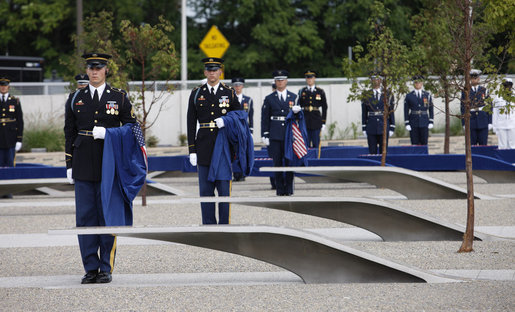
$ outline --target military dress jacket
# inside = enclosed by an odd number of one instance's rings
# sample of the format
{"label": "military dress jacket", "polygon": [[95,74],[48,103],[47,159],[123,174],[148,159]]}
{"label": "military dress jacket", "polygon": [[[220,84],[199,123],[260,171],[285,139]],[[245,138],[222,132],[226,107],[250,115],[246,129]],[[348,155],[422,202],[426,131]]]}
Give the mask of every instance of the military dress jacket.
{"label": "military dress jacket", "polygon": [[407,94],[404,101],[404,110],[405,126],[409,125],[412,127],[428,127],[429,123],[433,123],[434,115],[434,109],[431,95],[429,92],[422,90],[421,94],[421,98],[418,97],[415,91],[413,91]]}
{"label": "military dress jacket", "polygon": [[10,94],[6,101],[4,102],[0,100],[0,109],[1,113],[0,120],[0,148],[6,149],[15,147],[16,142],[22,142],[23,136],[23,131],[24,127],[23,116],[21,105],[19,99],[11,95]]}
{"label": "military dress jacket", "polygon": [[243,110],[247,112],[248,114],[248,122],[251,133],[253,133],[253,113],[254,115],[253,100],[248,96],[242,95],[242,100],[240,104]]}
{"label": "military dress jacket", "polygon": [[307,86],[298,91],[299,93],[299,99],[298,104],[302,107],[305,121],[307,129],[314,130],[321,129],[326,122],[327,110],[327,101],[325,93],[323,89],[315,87],[312,93]]}
{"label": "military dress jacket", "polygon": [[[382,92],[379,99],[375,99],[373,95],[373,89],[370,97],[366,97],[361,103],[362,109],[362,130],[368,134],[375,135],[383,135],[383,124],[384,102],[384,96]],[[394,101],[394,97],[389,95],[389,107],[390,109],[387,120],[387,131],[395,131]]]}
{"label": "military dress jacket", "polygon": [[[242,109],[234,91],[235,90],[221,82],[215,95],[211,95],[207,84],[202,85],[192,90],[189,100],[187,115],[187,132],[189,153],[197,153],[197,164],[204,166],[209,166],[211,162],[211,158],[218,133],[218,129],[214,120],[225,115],[230,111]],[[200,125],[197,133],[197,121]]]}
{"label": "military dress jacket", "polygon": [[[469,93],[471,118],[470,116],[470,129],[483,129],[488,128],[488,124],[492,124],[492,114],[482,110],[485,106],[485,101],[488,97],[486,88],[482,86],[478,86],[475,93],[472,87]],[[462,92],[461,97],[461,114],[463,115],[465,111],[465,94],[466,93]],[[461,119],[462,125],[464,127],[464,118]]]}
{"label": "military dress jacket", "polygon": [[102,164],[104,140],[100,139],[94,140],[93,136],[91,132],[94,126],[99,126],[107,128],[118,127],[127,123],[136,123],[136,118],[129,100],[126,91],[106,86],[97,106],[94,105],[89,86],[70,94],[65,106],[65,144],[66,168],[72,168],[73,178],[79,180],[97,182],[101,180],[102,174]]}
{"label": "military dress jacket", "polygon": [[287,97],[284,102],[280,100],[277,92],[273,92],[265,98],[262,108],[261,125],[261,136],[274,140],[285,141],[286,117],[291,109],[296,103],[297,96],[294,92],[287,91]]}

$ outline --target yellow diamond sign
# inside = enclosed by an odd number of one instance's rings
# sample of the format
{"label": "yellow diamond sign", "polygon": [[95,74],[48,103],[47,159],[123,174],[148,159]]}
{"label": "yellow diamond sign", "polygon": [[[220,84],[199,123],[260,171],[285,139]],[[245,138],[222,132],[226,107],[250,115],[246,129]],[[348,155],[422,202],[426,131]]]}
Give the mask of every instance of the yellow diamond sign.
{"label": "yellow diamond sign", "polygon": [[228,48],[230,44],[220,31],[219,31],[217,27],[213,25],[204,38],[200,44],[200,49],[205,53],[207,57],[212,57],[221,58],[224,54]]}

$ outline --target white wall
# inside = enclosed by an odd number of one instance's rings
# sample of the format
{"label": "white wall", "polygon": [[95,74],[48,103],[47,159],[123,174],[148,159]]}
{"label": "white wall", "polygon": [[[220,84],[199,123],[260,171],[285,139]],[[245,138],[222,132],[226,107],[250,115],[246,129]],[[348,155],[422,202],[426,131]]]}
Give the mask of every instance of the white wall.
{"label": "white wall", "polygon": [[[186,134],[186,116],[189,97],[191,90],[179,90],[162,99],[163,108],[156,123],[150,130],[151,134],[156,136],[159,140],[159,145],[179,145],[178,136],[182,133]],[[342,131],[353,122],[359,125],[358,131],[361,135],[361,106],[359,102],[347,102],[350,88],[350,84],[325,84],[320,86],[325,90],[328,100],[328,109],[327,124],[337,122],[338,129]],[[67,98],[67,93],[57,95],[30,95],[20,96],[22,107],[27,125],[38,119],[40,124],[46,120],[64,124],[64,104]],[[254,99],[254,140],[259,143],[260,135],[261,107],[266,96],[272,92],[270,86],[264,87],[246,87],[243,92]],[[445,120],[443,111],[444,105],[441,99],[435,99],[435,127],[443,127]],[[398,101],[398,107],[395,114],[397,124],[404,124],[403,109],[403,97]],[[459,101],[454,101],[451,106],[451,112],[459,113]],[[288,90],[297,93],[302,86],[297,85],[288,87]],[[151,112],[150,120],[154,119],[157,112],[157,107]],[[146,93],[147,101],[151,100],[152,92]]]}

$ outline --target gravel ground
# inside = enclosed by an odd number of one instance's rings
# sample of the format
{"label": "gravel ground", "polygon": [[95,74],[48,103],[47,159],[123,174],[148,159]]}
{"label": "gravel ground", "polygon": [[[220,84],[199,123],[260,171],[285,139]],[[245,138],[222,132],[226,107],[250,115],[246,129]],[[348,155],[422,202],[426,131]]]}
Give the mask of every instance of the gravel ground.
{"label": "gravel ground", "polygon": [[[0,288],[0,311],[511,311],[515,305],[515,283],[511,281],[494,281],[474,280],[469,282],[437,284],[401,284],[393,283],[375,284],[326,284],[308,285],[296,283],[256,285],[167,286],[157,287],[98,285],[83,288],[59,289],[33,287],[25,288]],[[364,241],[344,242],[350,246],[393,261],[425,270],[449,269],[466,270],[514,270],[515,240],[489,242],[475,242],[473,253],[456,253],[462,242],[380,242]],[[282,272],[281,268],[245,257],[195,247],[165,243],[157,245],[120,245],[117,252],[117,261],[113,278],[120,274],[197,273],[230,272]],[[53,198],[46,196],[22,196],[0,202],[0,234],[46,233],[48,229],[73,227],[75,222],[73,197]],[[399,199],[401,194],[362,183],[331,183],[309,184],[297,179],[295,197],[310,196],[329,197],[333,196],[366,197],[370,198],[385,197],[388,203],[429,215],[448,222],[464,225],[466,218],[466,200],[413,200]],[[63,275],[77,276],[77,284],[83,275],[78,246],[61,246],[57,247],[0,248],[0,277],[46,276],[50,279]],[[304,229],[347,228],[352,226],[329,220],[281,211],[234,204],[231,211],[233,224],[263,224]],[[143,208],[137,199],[134,206],[135,226],[152,225],[180,226],[198,224],[200,220],[199,204],[172,204],[165,201],[179,198],[174,196],[148,197],[149,205]],[[475,200],[475,226],[515,226],[515,197],[491,200]],[[275,197],[266,178],[250,177],[246,182],[233,184],[232,196]],[[487,184],[484,180],[475,179],[475,190],[486,195],[514,195],[515,184]],[[187,197],[197,197],[198,190],[195,176],[159,179],[163,183],[187,192]],[[427,173],[431,176],[465,188],[465,176],[461,173]]]}

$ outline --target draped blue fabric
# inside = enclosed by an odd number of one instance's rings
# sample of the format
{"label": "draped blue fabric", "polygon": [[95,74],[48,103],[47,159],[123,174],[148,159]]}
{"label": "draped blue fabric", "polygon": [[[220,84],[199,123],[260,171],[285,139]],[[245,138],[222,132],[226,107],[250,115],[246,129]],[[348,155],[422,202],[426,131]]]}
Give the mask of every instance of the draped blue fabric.
{"label": "draped blue fabric", "polygon": [[295,115],[291,109],[287,116],[285,121],[286,125],[284,145],[284,157],[290,161],[290,166],[307,166],[307,160],[309,153],[305,156],[300,159],[296,156],[293,150],[293,141],[292,124],[297,118],[298,122],[299,130],[300,130],[307,150],[308,150],[307,141],[308,143],[307,137],[308,139],[307,132],[303,112],[301,111]]}
{"label": "draped blue fabric", "polygon": [[132,206],[132,202],[137,195],[144,183],[146,176],[146,165],[144,156],[131,128],[134,124],[126,124],[121,127],[107,128],[105,138],[103,155],[102,170],[101,191],[102,205],[106,226],[119,226],[132,225],[133,221]]}
{"label": "draped blue fabric", "polygon": [[[209,170],[208,180],[212,182],[216,180],[232,180],[232,172],[231,167],[236,172],[241,172],[246,176],[250,175],[254,161],[254,148],[252,136],[247,120],[247,114],[244,110],[229,111],[223,118],[224,122],[224,127],[219,129],[213,153]],[[236,157],[232,159],[232,150]]]}

